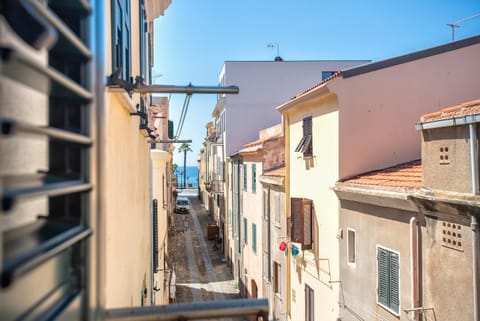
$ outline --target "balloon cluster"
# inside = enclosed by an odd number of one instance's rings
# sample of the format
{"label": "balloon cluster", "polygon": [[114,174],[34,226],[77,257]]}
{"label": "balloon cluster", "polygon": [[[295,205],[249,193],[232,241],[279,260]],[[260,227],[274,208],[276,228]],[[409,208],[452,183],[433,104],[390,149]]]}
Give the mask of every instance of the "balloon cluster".
{"label": "balloon cluster", "polygon": [[293,257],[299,254],[299,250],[297,246],[293,244],[290,244],[284,241],[282,241],[281,243],[280,241],[279,247],[280,251],[285,251],[286,256],[289,250],[290,250]]}

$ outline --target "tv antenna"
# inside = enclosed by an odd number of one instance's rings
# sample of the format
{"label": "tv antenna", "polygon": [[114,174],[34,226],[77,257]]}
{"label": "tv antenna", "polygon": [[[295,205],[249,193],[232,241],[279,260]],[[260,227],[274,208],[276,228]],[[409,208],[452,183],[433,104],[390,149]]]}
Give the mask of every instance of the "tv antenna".
{"label": "tv antenna", "polygon": [[284,60],[280,57],[279,52],[279,43],[273,42],[269,43],[267,45],[268,48],[276,48],[277,52],[277,56],[275,57],[275,61],[282,61]]}
{"label": "tv antenna", "polygon": [[475,18],[480,17],[480,13],[478,13],[473,15],[459,20],[452,23],[448,23],[447,26],[451,27],[452,35],[452,41],[454,41],[455,35],[455,28],[459,28],[461,27],[460,24],[461,23],[471,20]]}

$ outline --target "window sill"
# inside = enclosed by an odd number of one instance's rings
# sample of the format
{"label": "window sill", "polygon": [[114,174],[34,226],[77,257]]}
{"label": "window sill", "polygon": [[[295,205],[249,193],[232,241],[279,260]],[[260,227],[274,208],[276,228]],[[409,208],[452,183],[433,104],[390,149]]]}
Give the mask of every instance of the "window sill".
{"label": "window sill", "polygon": [[379,302],[377,302],[377,305],[381,307],[388,312],[394,315],[395,316],[400,317],[400,313],[398,311],[398,313],[388,307],[384,305]]}

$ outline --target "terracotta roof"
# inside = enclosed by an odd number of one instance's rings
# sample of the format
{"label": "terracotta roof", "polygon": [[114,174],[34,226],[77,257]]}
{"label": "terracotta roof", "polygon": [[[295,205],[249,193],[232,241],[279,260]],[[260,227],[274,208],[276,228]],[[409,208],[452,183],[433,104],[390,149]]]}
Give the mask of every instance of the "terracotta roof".
{"label": "terracotta roof", "polygon": [[286,168],[284,167],[280,167],[282,168],[279,168],[266,172],[263,173],[263,176],[272,176],[281,177],[285,177],[286,173]]}
{"label": "terracotta roof", "polygon": [[243,145],[241,149],[254,146],[259,145],[260,145],[267,140],[269,139],[260,139]]}
{"label": "terracotta roof", "polygon": [[357,176],[343,181],[344,183],[364,185],[386,186],[391,187],[398,187],[418,189],[422,187],[422,175],[421,160],[416,160],[411,162],[398,165],[392,167],[363,174]]}
{"label": "terracotta roof", "polygon": [[440,120],[457,118],[471,115],[480,114],[480,100],[475,100],[461,104],[451,107],[446,108],[439,111],[423,115],[421,118],[421,122],[430,122]]}

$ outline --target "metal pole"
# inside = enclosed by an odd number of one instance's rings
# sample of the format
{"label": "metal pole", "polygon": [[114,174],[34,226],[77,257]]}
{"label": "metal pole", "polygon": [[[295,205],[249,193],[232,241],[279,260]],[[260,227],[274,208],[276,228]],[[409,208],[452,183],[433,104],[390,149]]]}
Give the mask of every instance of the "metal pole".
{"label": "metal pole", "polygon": [[162,85],[147,85],[140,83],[136,84],[133,90],[138,93],[146,94],[151,93],[173,93],[196,94],[239,94],[239,86],[194,86],[190,84],[186,86]]}
{"label": "metal pole", "polygon": [[[478,258],[479,242],[478,220],[476,216],[472,215],[471,219],[472,237],[472,251],[473,287],[473,297],[474,321],[479,321],[480,317],[479,306],[479,272]],[[476,129],[477,129],[476,124],[470,124],[469,126],[471,169],[471,175],[472,193],[475,195],[479,195],[478,163],[478,141]]]}
{"label": "metal pole", "polygon": [[175,304],[156,306],[152,306],[132,308],[123,308],[111,309],[106,311],[105,320],[110,321],[121,321],[125,320],[134,321],[163,321],[186,320],[193,320],[215,318],[250,316],[262,316],[266,321],[268,318],[268,299],[234,299],[232,300],[199,302]]}

